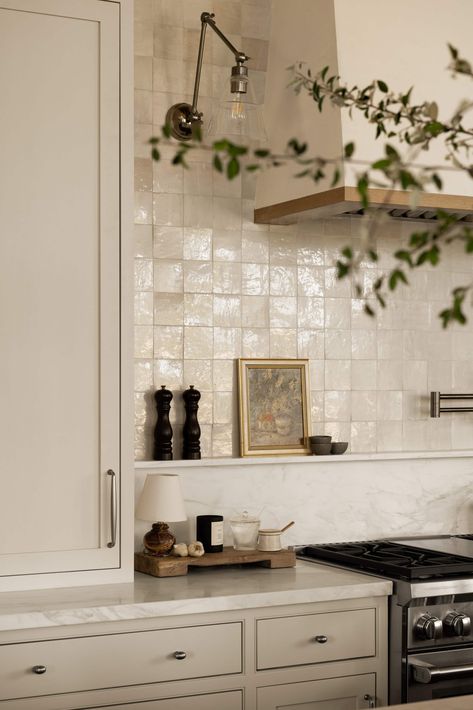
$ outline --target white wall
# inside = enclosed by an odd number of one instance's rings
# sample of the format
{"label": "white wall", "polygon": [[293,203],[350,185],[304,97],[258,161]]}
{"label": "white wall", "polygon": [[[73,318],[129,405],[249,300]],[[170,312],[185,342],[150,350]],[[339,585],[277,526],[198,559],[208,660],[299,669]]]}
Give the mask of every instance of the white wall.
{"label": "white wall", "polygon": [[[199,414],[203,457],[237,456],[238,426],[236,411],[235,360],[239,357],[307,357],[311,360],[312,426],[314,433],[331,433],[336,439],[349,441],[351,452],[446,450],[471,448],[473,415],[445,415],[437,420],[429,419],[428,391],[473,391],[473,319],[468,326],[442,330],[436,315],[446,304],[451,286],[470,282],[473,260],[454,245],[441,266],[413,273],[410,288],[403,288],[390,299],[389,307],[375,320],[366,317],[349,281],[336,282],[333,262],[342,246],[359,243],[360,222],[355,219],[321,221],[290,227],[269,227],[252,223],[254,180],[246,175],[231,183],[213,174],[207,155],[201,151],[193,156],[191,169],[186,171],[161,163],[153,166],[146,141],[161,126],[168,106],[179,100],[188,100],[192,87],[201,9],[215,10],[218,23],[234,42],[254,58],[252,75],[259,97],[263,95],[270,13],[270,0],[216,0],[202,7],[190,0],[136,0],[136,213],[136,266],[135,353],[136,459],[150,460],[155,412],[153,393],[163,383],[174,392],[173,411],[175,459],[180,457],[180,433],[183,417],[181,392],[192,384],[202,392]],[[201,86],[202,108],[207,111],[220,83],[226,77],[233,58],[220,41],[209,33]],[[392,222],[379,230],[377,242],[382,258],[381,267],[391,264],[391,255],[417,224]],[[361,270],[361,280],[367,289],[379,272],[367,263]]]}

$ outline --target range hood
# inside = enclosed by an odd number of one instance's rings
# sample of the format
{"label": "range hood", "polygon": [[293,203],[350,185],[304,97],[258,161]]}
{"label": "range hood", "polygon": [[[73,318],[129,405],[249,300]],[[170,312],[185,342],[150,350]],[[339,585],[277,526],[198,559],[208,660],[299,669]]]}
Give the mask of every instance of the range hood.
{"label": "range hood", "polygon": [[[266,79],[265,117],[271,150],[283,153],[288,140],[294,137],[309,144],[307,155],[334,158],[343,155],[343,146],[352,140],[356,145],[356,159],[371,162],[383,156],[384,137],[375,140],[375,127],[355,111],[351,119],[347,110],[325,104],[321,114],[307,92],[296,95],[288,85],[291,77],[286,68],[303,60],[314,73],[329,65],[331,74],[340,74],[342,83],[366,87],[372,80],[383,79],[394,92],[405,92],[413,85],[412,100],[416,103],[435,100],[438,104],[440,120],[449,118],[461,100],[471,94],[471,80],[467,77],[452,78],[447,66],[450,60],[448,42],[468,56],[473,18],[473,3],[460,0],[433,3],[429,0],[397,0],[393,3],[366,0],[273,0],[268,69]],[[289,223],[307,219],[363,214],[356,187],[359,166],[341,163],[341,181],[334,187],[330,186],[331,176],[316,184],[309,178],[295,178],[296,166],[284,166],[263,171],[257,178],[255,212],[255,223]],[[473,180],[460,170],[436,169],[443,181],[443,192],[424,192],[417,195],[413,205],[411,193],[400,190],[371,189],[369,195],[371,204],[379,206],[394,218],[433,220],[438,208],[451,212],[464,221],[473,221]],[[445,166],[445,150],[433,141],[429,151],[423,151],[416,159],[424,165]],[[405,154],[406,145],[399,148]]]}

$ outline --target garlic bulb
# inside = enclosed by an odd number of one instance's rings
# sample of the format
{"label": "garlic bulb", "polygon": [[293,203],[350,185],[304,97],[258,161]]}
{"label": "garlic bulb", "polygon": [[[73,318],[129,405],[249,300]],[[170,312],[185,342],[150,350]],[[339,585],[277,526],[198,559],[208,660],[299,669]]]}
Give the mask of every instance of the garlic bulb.
{"label": "garlic bulb", "polygon": [[172,551],[172,555],[179,557],[185,557],[189,554],[187,545],[184,543],[178,543],[173,545]]}
{"label": "garlic bulb", "polygon": [[195,542],[191,542],[188,546],[188,552],[190,556],[195,557],[200,557],[204,555],[204,548],[202,543],[198,541],[193,541]]}

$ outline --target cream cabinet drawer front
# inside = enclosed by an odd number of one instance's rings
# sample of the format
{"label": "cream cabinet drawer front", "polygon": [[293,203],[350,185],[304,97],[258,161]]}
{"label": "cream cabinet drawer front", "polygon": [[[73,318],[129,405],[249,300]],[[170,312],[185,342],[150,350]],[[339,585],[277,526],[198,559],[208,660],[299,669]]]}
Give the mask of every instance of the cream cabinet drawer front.
{"label": "cream cabinet drawer front", "polygon": [[242,701],[242,690],[235,691],[221,692],[209,694],[191,696],[134,703],[124,705],[116,705],[101,707],[101,710],[113,710],[113,708],[126,708],[126,710],[242,710],[243,706]]}
{"label": "cream cabinet drawer front", "polygon": [[240,622],[90,637],[5,645],[0,647],[0,699],[6,699],[155,682],[169,681],[242,672],[242,626]]}
{"label": "cream cabinet drawer front", "polygon": [[257,620],[257,666],[258,670],[355,658],[374,656],[376,652],[375,609],[364,609],[277,618]]}

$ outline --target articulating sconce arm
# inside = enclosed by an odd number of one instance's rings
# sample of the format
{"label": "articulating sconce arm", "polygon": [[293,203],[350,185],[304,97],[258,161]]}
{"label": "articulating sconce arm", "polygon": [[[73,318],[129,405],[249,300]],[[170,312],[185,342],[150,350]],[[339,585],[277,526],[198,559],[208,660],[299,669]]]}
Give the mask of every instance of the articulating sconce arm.
{"label": "articulating sconce arm", "polygon": [[171,133],[174,138],[185,142],[192,139],[195,128],[202,125],[202,113],[198,109],[198,102],[199,90],[205,44],[206,30],[207,26],[211,27],[235,57],[236,65],[231,68],[231,93],[246,93],[248,71],[244,63],[251,58],[236,48],[214,22],[214,13],[202,12],[201,17],[201,30],[194,85],[192,104],[180,103],[174,105],[167,111],[166,122],[171,128]]}

